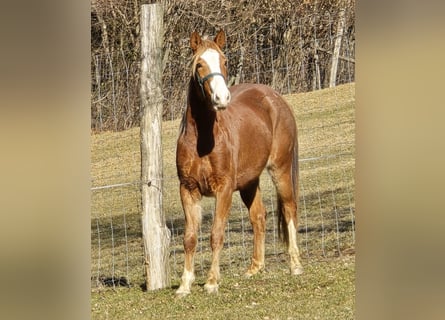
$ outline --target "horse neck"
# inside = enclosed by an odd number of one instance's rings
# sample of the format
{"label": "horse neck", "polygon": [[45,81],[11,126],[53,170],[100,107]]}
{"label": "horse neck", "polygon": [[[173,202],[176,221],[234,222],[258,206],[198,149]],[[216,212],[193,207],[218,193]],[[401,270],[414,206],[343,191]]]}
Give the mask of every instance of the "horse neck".
{"label": "horse neck", "polygon": [[197,83],[191,78],[189,86],[188,96],[187,117],[188,119],[187,124],[195,126],[198,131],[198,134],[210,134],[209,130],[212,131],[216,118],[216,112],[209,106],[207,101],[202,96],[201,89]]}
{"label": "horse neck", "polygon": [[202,97],[201,88],[195,82],[193,78],[192,78],[189,85],[187,106],[185,122],[185,133],[193,138],[192,139],[196,140],[198,154],[201,156],[209,153],[214,148],[214,138],[213,131],[216,118],[216,112],[212,110],[207,101]]}

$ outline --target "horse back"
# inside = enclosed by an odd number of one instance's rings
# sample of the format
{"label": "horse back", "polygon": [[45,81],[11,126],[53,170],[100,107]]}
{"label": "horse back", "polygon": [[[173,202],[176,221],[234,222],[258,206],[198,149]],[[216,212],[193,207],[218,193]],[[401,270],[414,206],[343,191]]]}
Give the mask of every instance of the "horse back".
{"label": "horse back", "polygon": [[292,109],[280,94],[270,87],[262,84],[240,84],[230,88],[232,100],[228,111],[242,119],[240,122],[241,126],[240,130],[252,130],[251,134],[255,133],[264,136],[264,130],[269,137],[266,142],[270,143],[274,142],[285,143],[292,141],[292,145],[296,138],[297,131],[296,124]]}
{"label": "horse back", "polygon": [[291,159],[288,154],[292,152],[293,147],[296,142],[296,125],[292,110],[282,96],[278,94],[275,90],[265,85],[257,84],[240,84],[230,88],[232,98],[231,103],[227,111],[231,113],[233,118],[237,120],[238,126],[236,129],[239,141],[238,164],[238,170],[237,179],[239,188],[253,176],[261,174],[266,165],[274,162],[281,161],[280,156],[284,159]]}

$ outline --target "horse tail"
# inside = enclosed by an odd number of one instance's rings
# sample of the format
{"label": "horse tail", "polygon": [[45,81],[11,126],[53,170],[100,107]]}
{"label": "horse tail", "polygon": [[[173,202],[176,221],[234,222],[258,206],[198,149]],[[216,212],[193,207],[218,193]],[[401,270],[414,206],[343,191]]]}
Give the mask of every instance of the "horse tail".
{"label": "horse tail", "polygon": [[[299,173],[298,150],[298,142],[296,138],[294,145],[292,155],[291,176],[293,196],[295,203],[295,208],[298,209],[298,191]],[[282,199],[279,193],[277,195],[278,225],[278,234],[281,240],[287,245],[289,245],[289,237],[288,226],[285,217],[285,210]]]}

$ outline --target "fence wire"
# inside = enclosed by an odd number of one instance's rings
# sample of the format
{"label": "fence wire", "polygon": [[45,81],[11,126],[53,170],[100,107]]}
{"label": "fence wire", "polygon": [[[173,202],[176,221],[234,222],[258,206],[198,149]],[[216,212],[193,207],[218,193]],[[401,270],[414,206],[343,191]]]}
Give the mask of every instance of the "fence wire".
{"label": "fence wire", "polygon": [[[289,103],[294,106],[299,130],[300,160],[300,185],[298,241],[304,264],[315,259],[330,258],[354,252],[355,240],[354,162],[355,157],[354,140],[354,110],[355,100],[353,83],[332,89],[287,96]],[[91,224],[91,287],[97,289],[109,286],[136,286],[144,283],[143,246],[141,222],[140,165],[140,136],[139,127],[120,132],[108,132],[92,135],[92,184],[91,195],[92,201]],[[179,281],[182,272],[184,257],[182,242],[184,230],[184,220],[179,195],[179,189],[174,159],[179,125],[179,120],[163,121],[163,200],[167,226],[171,232],[170,258],[172,282]],[[226,227],[225,244],[221,256],[221,271],[233,274],[242,274],[248,266],[253,248],[253,234],[247,212],[238,193],[234,193],[230,219]],[[261,178],[261,189],[267,212],[266,255],[266,269],[273,271],[287,268],[287,254],[278,237],[274,186],[265,172]],[[211,261],[211,252],[209,240],[214,207],[214,199],[204,198],[202,202],[202,223],[195,261],[197,277],[205,277]]]}

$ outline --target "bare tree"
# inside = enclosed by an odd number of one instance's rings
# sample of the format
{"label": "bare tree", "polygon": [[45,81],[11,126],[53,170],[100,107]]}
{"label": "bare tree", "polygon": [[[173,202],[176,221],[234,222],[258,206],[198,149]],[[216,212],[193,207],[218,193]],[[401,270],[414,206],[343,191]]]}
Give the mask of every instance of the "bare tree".
{"label": "bare tree", "polygon": [[340,51],[345,23],[345,10],[344,8],[340,8],[340,9],[337,22],[337,30],[336,32],[334,48],[332,58],[330,73],[329,87],[335,87],[336,83],[337,69]]}
{"label": "bare tree", "polygon": [[[259,82],[271,85],[283,93],[309,91],[318,88],[328,87],[332,83],[338,84],[354,81],[354,12],[355,0],[344,0],[340,1],[324,0],[309,1],[305,0],[233,1],[209,0],[163,0],[164,16],[164,48],[163,71],[164,119],[174,119],[181,115],[185,101],[184,85],[187,81],[190,52],[188,44],[189,35],[194,30],[213,37],[219,29],[224,29],[229,37],[225,52],[228,57],[230,84],[241,82]],[[140,7],[142,3],[155,2],[144,0],[91,0],[91,40],[92,108],[91,113],[93,130],[122,130],[139,125],[140,107],[139,87],[140,83]]]}

